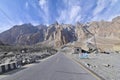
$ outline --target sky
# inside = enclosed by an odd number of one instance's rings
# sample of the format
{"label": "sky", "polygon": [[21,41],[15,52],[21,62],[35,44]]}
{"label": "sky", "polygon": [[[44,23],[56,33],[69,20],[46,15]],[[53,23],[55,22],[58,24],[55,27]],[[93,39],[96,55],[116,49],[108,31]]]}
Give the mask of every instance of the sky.
{"label": "sky", "polygon": [[98,21],[103,20],[110,21],[115,17],[120,15],[120,0],[0,0],[0,32],[2,32],[10,28],[15,25],[18,25],[26,23],[32,23],[33,25],[44,24],[49,25],[57,21],[60,23],[73,24],[74,24],[79,21],[83,23],[93,21]]}

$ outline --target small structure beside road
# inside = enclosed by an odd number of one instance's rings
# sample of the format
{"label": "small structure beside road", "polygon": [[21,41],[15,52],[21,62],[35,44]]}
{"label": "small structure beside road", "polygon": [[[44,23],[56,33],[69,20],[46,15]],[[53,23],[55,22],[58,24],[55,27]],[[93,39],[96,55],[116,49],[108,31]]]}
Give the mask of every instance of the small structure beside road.
{"label": "small structure beside road", "polygon": [[85,50],[84,50],[80,47],[75,47],[74,49],[74,53],[72,54],[78,54],[79,56],[79,58],[86,59],[84,58],[88,58],[88,54],[89,52]]}

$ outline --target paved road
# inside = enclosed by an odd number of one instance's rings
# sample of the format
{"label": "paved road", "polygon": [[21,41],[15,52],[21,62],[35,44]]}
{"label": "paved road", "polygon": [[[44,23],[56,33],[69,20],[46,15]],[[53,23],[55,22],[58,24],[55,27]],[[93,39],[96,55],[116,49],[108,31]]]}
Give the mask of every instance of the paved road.
{"label": "paved road", "polygon": [[23,70],[11,75],[8,77],[1,79],[2,80],[98,80],[90,74],[79,66],[79,65],[64,55],[64,54],[59,53],[49,59],[39,63],[33,66]]}

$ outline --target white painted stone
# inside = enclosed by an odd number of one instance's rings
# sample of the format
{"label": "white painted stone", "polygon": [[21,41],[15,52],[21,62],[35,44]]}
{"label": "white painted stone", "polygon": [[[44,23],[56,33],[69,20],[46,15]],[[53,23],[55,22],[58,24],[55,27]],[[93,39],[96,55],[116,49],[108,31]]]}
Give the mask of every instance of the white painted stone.
{"label": "white painted stone", "polygon": [[2,69],[0,65],[0,73],[2,73]]}
{"label": "white painted stone", "polygon": [[8,65],[6,63],[5,68],[5,70],[8,71]]}
{"label": "white painted stone", "polygon": [[14,69],[14,67],[12,63],[10,65],[11,69]]}

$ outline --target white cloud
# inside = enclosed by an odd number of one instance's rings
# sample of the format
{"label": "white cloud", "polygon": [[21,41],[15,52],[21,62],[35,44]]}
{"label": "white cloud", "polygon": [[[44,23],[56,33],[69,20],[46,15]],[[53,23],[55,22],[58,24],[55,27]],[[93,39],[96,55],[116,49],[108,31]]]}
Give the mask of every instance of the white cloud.
{"label": "white cloud", "polygon": [[[94,11],[93,11],[93,17],[92,20],[94,20],[94,21],[97,20],[97,21],[100,21],[100,20],[107,20],[110,21],[113,18],[113,16],[116,16],[114,15],[115,12],[117,12],[117,10],[116,11],[114,11],[114,14],[112,9],[114,6],[118,6],[116,4],[118,2],[118,0],[98,0],[96,8],[94,9]],[[106,9],[104,12],[102,12],[103,10]],[[102,12],[102,13],[101,12]]]}
{"label": "white cloud", "polygon": [[112,21],[112,19],[118,16],[120,16],[120,14],[116,14],[111,16],[108,18],[108,21]]}
{"label": "white cloud", "polygon": [[72,6],[71,10],[69,16],[70,14],[70,19],[73,23],[73,19],[74,21],[78,20],[78,17],[80,14],[81,9],[80,6]]}
{"label": "white cloud", "polygon": [[65,5],[66,8],[59,10],[58,9],[59,15],[60,16],[56,19],[60,22],[63,23],[74,23],[80,20],[81,16],[80,12],[81,14],[81,7],[82,6],[78,5],[79,4],[72,1],[64,0],[63,1],[66,6]]}
{"label": "white cloud", "polygon": [[119,1],[117,0],[111,0],[111,5],[113,5]]}
{"label": "white cloud", "polygon": [[11,28],[11,26],[12,26],[14,25],[6,24],[2,24],[0,28],[0,33],[1,33]]}
{"label": "white cloud", "polygon": [[26,9],[27,8],[28,8],[29,5],[27,1],[25,4]]}
{"label": "white cloud", "polygon": [[106,6],[106,0],[98,0],[97,5],[98,6],[94,9],[93,14],[95,16],[101,12]]}
{"label": "white cloud", "polygon": [[63,22],[61,21],[65,21],[67,12],[66,10],[61,10],[63,11],[60,11],[59,15],[60,13],[60,15],[58,19],[58,21]]}
{"label": "white cloud", "polygon": [[70,7],[70,9],[65,9],[63,10],[59,13],[60,15],[57,20],[60,22],[71,23],[73,23],[79,21],[81,17],[80,13],[81,9],[80,6],[74,6]]}
{"label": "white cloud", "polygon": [[82,20],[81,19],[81,15],[78,15],[75,20],[75,22]]}
{"label": "white cloud", "polygon": [[40,6],[43,12],[42,16],[46,24],[49,23],[49,15],[48,4],[48,0],[40,0],[39,2],[39,6]]}
{"label": "white cloud", "polygon": [[39,2],[39,6],[40,5],[43,10],[45,6],[46,6],[47,2],[46,0],[40,0]]}

